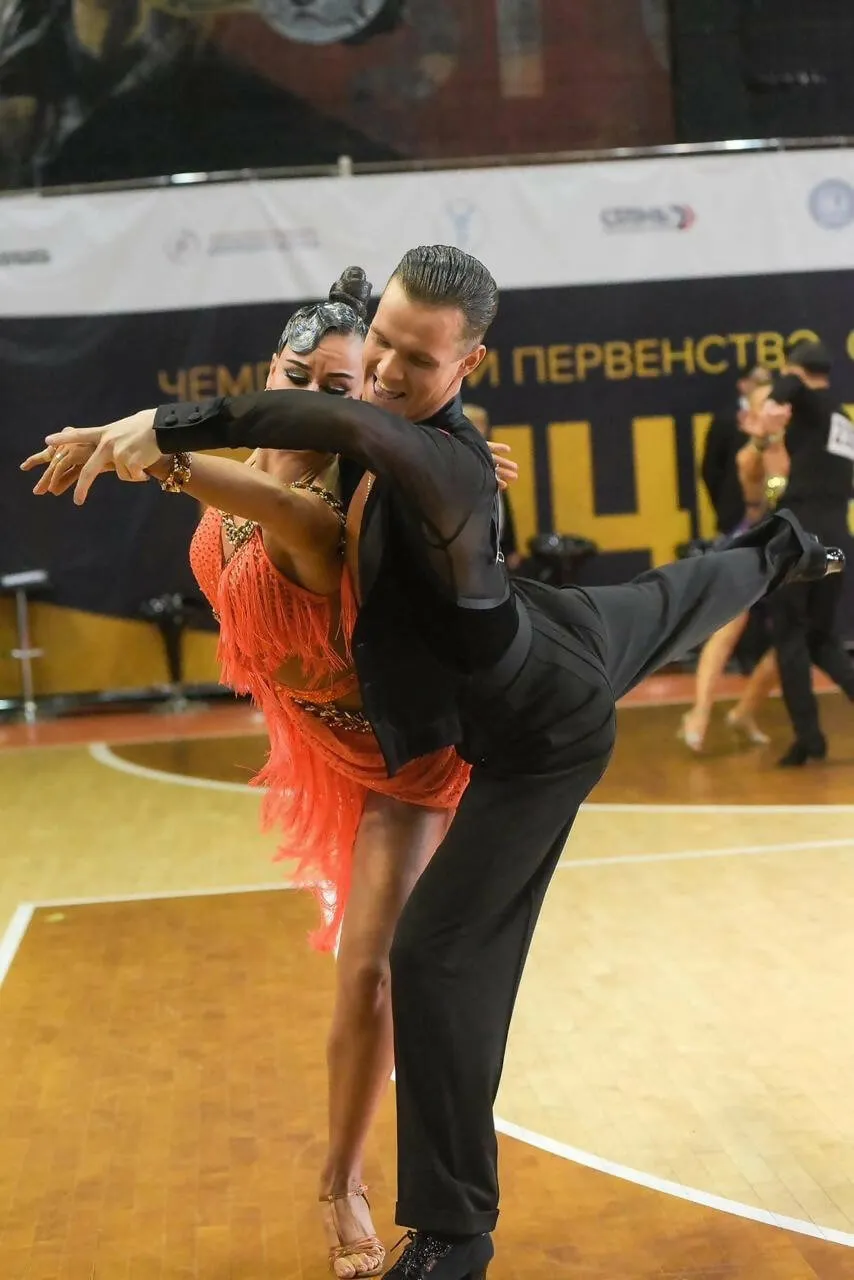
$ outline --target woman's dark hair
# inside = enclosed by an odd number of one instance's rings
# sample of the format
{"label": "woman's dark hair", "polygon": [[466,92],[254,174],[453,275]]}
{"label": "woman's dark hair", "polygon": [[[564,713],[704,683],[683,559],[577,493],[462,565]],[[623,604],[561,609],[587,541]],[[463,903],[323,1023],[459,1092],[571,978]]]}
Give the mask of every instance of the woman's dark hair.
{"label": "woman's dark hair", "polygon": [[438,307],[451,307],[459,310],[463,318],[465,339],[473,343],[480,342],[497,314],[498,306],[498,290],[495,280],[484,265],[477,259],[454,246],[432,245],[413,248],[404,255],[393,274],[410,300]]}
{"label": "woman's dark hair", "polygon": [[291,316],[280,337],[276,351],[279,355],[287,344],[296,354],[307,354],[315,350],[327,333],[334,332],[344,335],[355,334],[364,339],[367,332],[367,310],[373,288],[362,268],[352,266],[346,269],[331,288],[326,301],[300,308]]}

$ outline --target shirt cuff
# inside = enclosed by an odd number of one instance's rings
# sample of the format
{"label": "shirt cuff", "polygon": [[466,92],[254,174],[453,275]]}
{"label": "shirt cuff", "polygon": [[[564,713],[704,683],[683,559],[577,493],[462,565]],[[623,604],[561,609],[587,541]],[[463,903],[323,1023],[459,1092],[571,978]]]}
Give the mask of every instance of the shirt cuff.
{"label": "shirt cuff", "polygon": [[154,429],[158,447],[162,453],[190,452],[229,447],[227,421],[223,419],[224,396],[214,400],[199,402],[180,402],[159,407],[155,412]]}

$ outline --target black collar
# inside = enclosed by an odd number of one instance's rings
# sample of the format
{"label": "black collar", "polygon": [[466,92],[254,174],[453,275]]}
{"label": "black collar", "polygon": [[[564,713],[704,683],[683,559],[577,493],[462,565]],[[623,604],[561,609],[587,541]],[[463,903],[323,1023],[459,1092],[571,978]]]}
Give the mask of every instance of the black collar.
{"label": "black collar", "polygon": [[462,397],[460,392],[435,413],[423,421],[420,425],[432,426],[450,433],[460,429],[467,421],[462,409]]}

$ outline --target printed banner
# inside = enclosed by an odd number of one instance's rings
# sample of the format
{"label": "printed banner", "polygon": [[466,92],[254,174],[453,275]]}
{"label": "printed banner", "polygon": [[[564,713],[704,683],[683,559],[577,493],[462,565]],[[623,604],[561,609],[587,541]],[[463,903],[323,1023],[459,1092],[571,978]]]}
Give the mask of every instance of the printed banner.
{"label": "printed banner", "polygon": [[[488,358],[465,395],[488,410],[498,434],[514,443],[523,470],[512,497],[520,541],[543,529],[591,537],[602,553],[587,567],[587,581],[618,581],[674,557],[676,546],[709,527],[708,505],[695,483],[697,461],[712,414],[734,410],[738,374],[756,363],[779,368],[786,343],[796,336],[820,335],[836,356],[834,380],[841,401],[854,404],[854,158],[836,151],[425,176],[217,186],[0,203],[0,377],[3,386],[2,501],[14,537],[2,555],[9,568],[50,567],[61,602],[105,613],[132,615],[146,593],[189,588],[185,550],[196,515],[193,502],[161,495],[156,485],[129,486],[102,479],[82,513],[67,501],[35,500],[16,463],[56,426],[99,422],[171,398],[195,398],[262,388],[272,348],[288,314],[298,302],[321,296],[346,263],[362,261],[380,286],[402,250],[418,241],[454,240],[485,259],[504,290]],[[10,265],[12,256],[42,251],[49,257]],[[461,203],[478,189],[473,213]]]}
{"label": "printed banner", "polygon": [[358,262],[380,288],[402,251],[417,243],[454,243],[486,261],[503,290],[655,280],[680,280],[844,270],[854,265],[854,150],[677,157],[590,164],[175,186],[72,196],[13,195],[0,200],[0,316],[81,315],[197,309],[266,302],[283,304],[322,295],[346,263]]}

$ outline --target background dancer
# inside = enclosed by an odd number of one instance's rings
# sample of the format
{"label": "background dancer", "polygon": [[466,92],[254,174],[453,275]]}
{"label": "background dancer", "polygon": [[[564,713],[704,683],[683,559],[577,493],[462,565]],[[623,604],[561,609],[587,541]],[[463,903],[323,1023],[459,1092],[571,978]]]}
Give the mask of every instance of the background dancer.
{"label": "background dancer", "polygon": [[[845,546],[849,543],[848,514],[854,478],[854,425],[830,390],[831,357],[820,342],[802,342],[789,353],[787,365],[763,407],[762,424],[769,437],[783,433],[790,461],[785,504],[823,539]],[[854,702],[854,668],[839,638],[836,622],[841,593],[841,579],[833,578],[826,581],[798,585],[778,594],[771,605],[772,636],[777,653],[784,699],[796,739],[777,764],[795,768],[827,756],[827,745],[820,723],[818,704],[812,686],[812,664],[822,669]]]}

